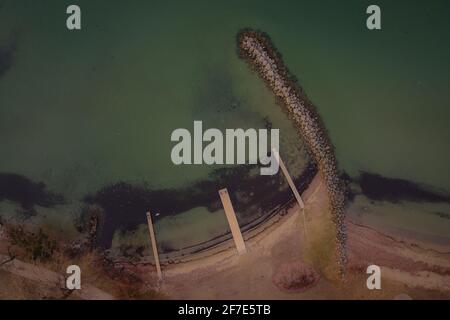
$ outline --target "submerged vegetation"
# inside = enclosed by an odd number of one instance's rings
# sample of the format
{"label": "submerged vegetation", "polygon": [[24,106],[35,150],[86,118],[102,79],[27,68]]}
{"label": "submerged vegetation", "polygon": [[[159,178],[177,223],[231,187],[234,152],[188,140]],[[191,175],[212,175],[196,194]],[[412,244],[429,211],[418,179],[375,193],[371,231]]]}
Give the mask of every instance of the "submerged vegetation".
{"label": "submerged vegetation", "polygon": [[[252,222],[255,218],[246,216],[247,212],[252,214],[257,210],[261,210],[261,215],[268,215],[280,205],[288,202],[293,198],[281,175],[271,176],[252,175],[252,170],[258,167],[249,165],[234,168],[223,168],[214,170],[209,179],[201,180],[189,186],[175,189],[153,189],[145,185],[121,182],[106,186],[94,194],[88,196],[84,199],[86,205],[82,215],[84,230],[88,231],[89,222],[92,216],[98,216],[97,245],[107,248],[111,246],[114,233],[118,230],[131,230],[145,222],[145,212],[151,208],[154,212],[161,212],[161,216],[175,215],[199,207],[205,207],[211,213],[223,208],[217,193],[224,185],[235,192],[231,196],[242,223],[241,228],[245,229],[245,225]],[[313,162],[309,162],[299,176],[294,179],[297,187],[300,192],[304,191],[317,173],[317,167]],[[273,192],[273,187],[282,189],[278,192]]]}
{"label": "submerged vegetation", "polygon": [[431,202],[450,202],[450,195],[444,193],[440,193],[424,186],[407,180],[385,177],[378,174],[362,171],[361,172],[358,180],[362,193],[370,199],[378,201],[388,201],[396,203],[400,201]]}
{"label": "submerged vegetation", "polygon": [[47,190],[47,186],[41,182],[36,182],[22,175],[10,173],[0,173],[0,202],[6,200],[19,204],[26,215],[32,215],[36,214],[35,207],[38,206],[46,208],[49,208],[66,203],[62,195],[53,193]]}
{"label": "submerged vegetation", "polygon": [[1,77],[12,67],[14,59],[14,55],[16,50],[16,45],[15,41],[7,45],[0,45],[0,77]]}

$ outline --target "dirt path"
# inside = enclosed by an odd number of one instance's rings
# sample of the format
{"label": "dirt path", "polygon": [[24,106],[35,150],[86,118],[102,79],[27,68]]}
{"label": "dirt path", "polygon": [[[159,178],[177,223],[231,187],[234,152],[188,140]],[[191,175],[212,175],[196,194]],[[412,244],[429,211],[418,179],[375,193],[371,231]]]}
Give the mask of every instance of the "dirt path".
{"label": "dirt path", "polygon": [[[44,268],[15,259],[11,260],[11,258],[4,255],[0,255],[0,270],[10,273],[17,276],[43,284],[46,286],[55,288],[55,293],[61,291],[62,294],[65,285],[65,280],[64,276]],[[89,284],[82,284],[82,289],[73,291],[71,297],[88,300],[113,300],[114,298],[112,295]]]}

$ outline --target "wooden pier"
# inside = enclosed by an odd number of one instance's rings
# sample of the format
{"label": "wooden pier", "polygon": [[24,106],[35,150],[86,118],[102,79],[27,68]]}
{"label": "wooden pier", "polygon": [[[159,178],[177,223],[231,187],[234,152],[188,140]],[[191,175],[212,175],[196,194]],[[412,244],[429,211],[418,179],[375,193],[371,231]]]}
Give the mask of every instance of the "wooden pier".
{"label": "wooden pier", "polygon": [[154,256],[157,271],[158,279],[162,281],[162,273],[160,264],[159,257],[156,240],[153,224],[151,214],[150,212],[147,212],[147,219],[150,236],[152,245],[152,249]]}
{"label": "wooden pier", "polygon": [[298,202],[301,212],[302,210],[303,222],[304,226],[305,238],[307,235],[306,221],[305,210],[305,206],[303,201],[299,193],[297,188],[294,183],[285,165],[280,156],[278,151],[276,149],[272,149],[272,153],[273,153],[291,189],[297,202]]}
{"label": "wooden pier", "polygon": [[228,193],[228,189],[221,189],[219,193],[225,212],[231,231],[238,253],[241,255],[245,254],[247,251],[245,244],[236,216],[231,200]]}

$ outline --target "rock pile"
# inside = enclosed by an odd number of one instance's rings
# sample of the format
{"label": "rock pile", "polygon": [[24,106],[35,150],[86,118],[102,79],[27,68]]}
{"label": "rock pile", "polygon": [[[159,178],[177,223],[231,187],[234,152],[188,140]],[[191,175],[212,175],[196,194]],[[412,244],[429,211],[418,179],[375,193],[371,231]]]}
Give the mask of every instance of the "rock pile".
{"label": "rock pile", "polygon": [[238,33],[238,45],[240,57],[248,62],[251,67],[263,78],[268,86],[273,92],[281,104],[286,107],[290,115],[295,122],[300,133],[306,143],[311,154],[317,163],[320,175],[326,186],[329,198],[333,222],[336,227],[336,240],[341,273],[344,273],[347,260],[345,247],[346,235],[344,221],[346,196],[345,198],[344,185],[339,175],[333,146],[321,119],[314,106],[306,96],[296,80],[285,67],[280,55],[272,44],[269,37],[265,34],[254,30],[245,29]]}

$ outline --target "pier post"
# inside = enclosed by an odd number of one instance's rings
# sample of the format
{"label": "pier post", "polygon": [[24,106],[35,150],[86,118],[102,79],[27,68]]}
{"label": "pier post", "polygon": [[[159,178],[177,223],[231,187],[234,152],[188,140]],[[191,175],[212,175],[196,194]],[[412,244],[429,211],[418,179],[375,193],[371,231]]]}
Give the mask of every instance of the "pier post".
{"label": "pier post", "polygon": [[304,228],[305,236],[307,236],[306,222],[305,211],[305,206],[303,201],[299,193],[297,188],[294,183],[285,165],[280,156],[278,151],[274,148],[272,151],[287,181],[297,201],[302,212]]}
{"label": "pier post", "polygon": [[238,253],[241,255],[245,254],[247,251],[245,244],[236,216],[231,200],[229,196],[228,190],[226,188],[219,191],[219,193],[224,209],[231,231]]}
{"label": "pier post", "polygon": [[157,271],[158,279],[162,281],[162,273],[160,264],[158,251],[157,247],[155,234],[153,225],[152,220],[151,213],[147,211],[147,219],[149,231],[150,236],[152,245],[152,249],[154,256]]}

